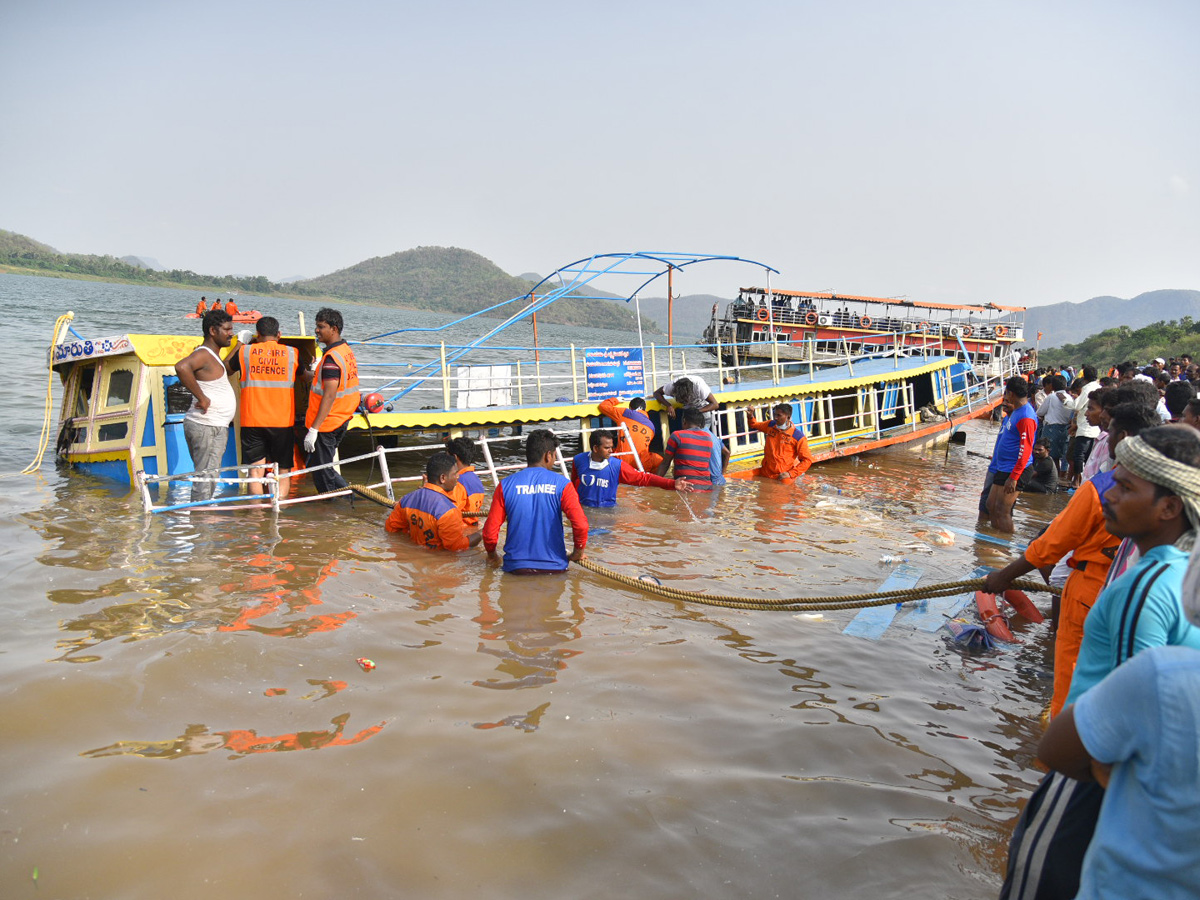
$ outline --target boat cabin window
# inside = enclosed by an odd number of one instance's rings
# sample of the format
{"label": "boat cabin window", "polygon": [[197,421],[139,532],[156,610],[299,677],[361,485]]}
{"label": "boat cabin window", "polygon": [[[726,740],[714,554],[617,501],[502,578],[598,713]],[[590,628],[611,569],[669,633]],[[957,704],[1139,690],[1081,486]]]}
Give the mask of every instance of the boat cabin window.
{"label": "boat cabin window", "polygon": [[123,439],[127,437],[129,425],[128,421],[122,421],[118,422],[106,423],[99,427],[97,439],[100,442],[119,440]]}
{"label": "boat cabin window", "polygon": [[75,397],[74,417],[87,417],[90,412],[91,399],[95,380],[96,368],[94,363],[80,368],[78,386]]}
{"label": "boat cabin window", "polygon": [[134,373],[129,370],[122,369],[112,371],[109,375],[104,407],[124,406],[130,403],[132,396],[134,377]]}

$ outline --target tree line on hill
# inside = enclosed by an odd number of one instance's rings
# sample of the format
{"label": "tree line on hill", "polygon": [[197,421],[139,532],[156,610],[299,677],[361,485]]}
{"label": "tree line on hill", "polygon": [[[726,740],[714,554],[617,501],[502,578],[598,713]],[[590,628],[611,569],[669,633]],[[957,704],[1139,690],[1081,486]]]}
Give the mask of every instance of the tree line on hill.
{"label": "tree line on hill", "polygon": [[[263,276],[213,276],[180,269],[158,270],[133,264],[110,255],[65,254],[23,235],[0,230],[0,263],[35,274],[55,272],[71,276],[94,276],[132,284],[189,286],[214,291],[238,291],[252,294],[337,298],[390,307],[420,309],[453,314],[470,314],[527,294],[533,285],[528,281],[510,276],[481,255],[456,248],[424,247],[371,259],[334,273],[289,284],[276,283]],[[539,313],[540,322],[636,331],[638,322],[631,309],[611,302],[588,300],[567,296]],[[516,303],[498,308],[492,317],[504,319],[518,311],[523,304]],[[659,330],[654,321],[642,316],[643,329],[654,332]]]}
{"label": "tree line on hill", "polygon": [[1060,347],[1040,350],[1037,363],[1041,366],[1057,366],[1088,363],[1104,368],[1128,361],[1135,361],[1143,365],[1158,357],[1167,358],[1187,353],[1200,359],[1200,321],[1194,321],[1190,315],[1179,319],[1159,321],[1135,330],[1125,325],[1107,329],[1076,344],[1066,344]]}

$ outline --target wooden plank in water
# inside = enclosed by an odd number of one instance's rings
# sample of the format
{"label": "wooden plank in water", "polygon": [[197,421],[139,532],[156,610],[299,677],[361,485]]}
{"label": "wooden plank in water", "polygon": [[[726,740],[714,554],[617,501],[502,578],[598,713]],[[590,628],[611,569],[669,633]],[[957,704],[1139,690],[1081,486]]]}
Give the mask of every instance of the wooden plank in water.
{"label": "wooden plank in water", "polygon": [[[875,640],[879,640],[897,614],[896,604],[895,603],[861,609],[843,630],[844,634]],[[881,591],[909,589],[915,586],[925,572],[923,568],[900,563],[890,574],[880,587]]]}
{"label": "wooden plank in water", "polygon": [[[934,632],[943,626],[949,618],[954,617],[968,604],[974,600],[974,590],[961,594],[919,601],[904,619],[902,624],[924,632]],[[972,579],[984,577],[991,570],[987,567],[978,567],[972,571],[968,577]]]}

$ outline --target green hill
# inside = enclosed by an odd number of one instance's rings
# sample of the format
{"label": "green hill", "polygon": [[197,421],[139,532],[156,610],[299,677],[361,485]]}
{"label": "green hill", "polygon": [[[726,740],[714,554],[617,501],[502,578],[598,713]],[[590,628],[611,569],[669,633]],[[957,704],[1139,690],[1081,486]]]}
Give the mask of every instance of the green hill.
{"label": "green hill", "polygon": [[1093,335],[1077,344],[1066,344],[1060,347],[1040,350],[1038,362],[1041,366],[1090,363],[1104,369],[1125,361],[1133,361],[1143,365],[1158,357],[1167,358],[1187,353],[1194,358],[1200,358],[1200,323],[1185,315],[1180,320],[1160,321],[1135,330],[1126,325],[1117,326]]}
{"label": "green hill", "polygon": [[[462,314],[471,313],[527,293],[533,285],[529,281],[508,275],[493,263],[480,255],[460,248],[420,247],[383,257],[372,258],[345,269],[297,283],[294,287],[298,290],[384,305]],[[633,311],[611,303],[589,301],[568,297],[557,301],[539,314],[539,322],[630,330],[637,330]],[[511,304],[496,311],[495,316],[502,317],[518,311],[520,304]],[[643,328],[658,331],[653,322],[643,316]]]}
{"label": "green hill", "polygon": [[36,275],[55,273],[61,277],[89,277],[124,283],[195,287],[216,290],[238,290],[256,294],[295,293],[289,287],[271,282],[265,276],[215,276],[199,274],[188,270],[175,270],[158,271],[108,255],[65,254],[23,235],[0,230],[0,263]]}

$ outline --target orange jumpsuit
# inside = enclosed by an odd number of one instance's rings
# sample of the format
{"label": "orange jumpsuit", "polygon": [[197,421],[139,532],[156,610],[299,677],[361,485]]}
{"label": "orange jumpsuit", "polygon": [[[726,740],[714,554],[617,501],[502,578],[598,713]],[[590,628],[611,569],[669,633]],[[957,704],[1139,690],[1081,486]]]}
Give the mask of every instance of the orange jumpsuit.
{"label": "orange jumpsuit", "polygon": [[651,419],[644,410],[634,410],[618,407],[618,399],[610,398],[600,402],[598,411],[618,425],[625,424],[633,440],[632,449],[623,431],[618,430],[614,452],[618,454],[629,453],[631,449],[638,455],[646,472],[655,472],[662,461],[662,456],[650,451],[650,444],[655,436],[655,430]]}
{"label": "orange jumpsuit", "polygon": [[803,430],[795,425],[786,430],[778,428],[774,422],[758,422],[751,411],[748,421],[749,427],[766,435],[762,464],[754,473],[759,476],[773,478],[783,475],[790,481],[803,474],[810,468],[814,460]]}
{"label": "orange jumpsuit", "polygon": [[1057,631],[1055,640],[1054,691],[1050,712],[1052,717],[1058,714],[1065,703],[1082,640],[1085,619],[1101,590],[1120,539],[1106,531],[1101,504],[1101,492],[1111,486],[1111,475],[1102,473],[1079,487],[1065,508],[1051,523],[1045,532],[1030,544],[1025,553],[1025,560],[1039,568],[1054,564],[1069,552],[1072,570],[1060,599]]}
{"label": "orange jumpsuit", "polygon": [[201,317],[208,311],[207,303],[206,305],[204,298],[201,298],[197,303],[196,314]]}
{"label": "orange jumpsuit", "polygon": [[455,551],[468,549],[470,545],[462,516],[450,495],[439,487],[429,484],[400,498],[384,524],[388,532],[407,532],[414,542],[425,547]]}
{"label": "orange jumpsuit", "polygon": [[225,311],[232,316],[239,314],[239,308],[233,299],[229,299],[225,305]]}

